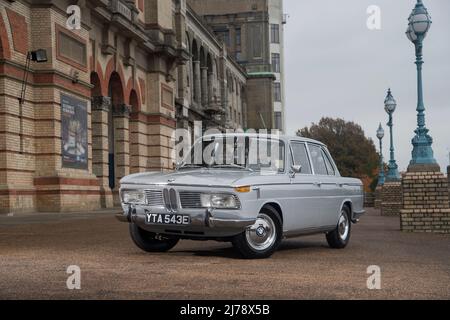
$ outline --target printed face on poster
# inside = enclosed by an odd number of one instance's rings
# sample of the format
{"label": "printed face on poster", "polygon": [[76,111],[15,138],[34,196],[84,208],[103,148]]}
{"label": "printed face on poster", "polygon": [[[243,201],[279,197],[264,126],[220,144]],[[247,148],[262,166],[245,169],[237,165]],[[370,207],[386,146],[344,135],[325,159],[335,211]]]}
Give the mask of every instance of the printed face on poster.
{"label": "printed face on poster", "polygon": [[62,141],[62,166],[66,168],[83,169],[88,169],[88,148],[87,125],[87,102],[67,95],[61,94],[61,119]]}

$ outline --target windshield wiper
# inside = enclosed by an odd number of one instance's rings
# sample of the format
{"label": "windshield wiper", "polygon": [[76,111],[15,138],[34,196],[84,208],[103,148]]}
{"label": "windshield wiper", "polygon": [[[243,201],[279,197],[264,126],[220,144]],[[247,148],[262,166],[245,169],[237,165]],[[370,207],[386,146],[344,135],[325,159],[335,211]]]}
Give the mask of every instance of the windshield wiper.
{"label": "windshield wiper", "polygon": [[222,164],[220,165],[214,165],[213,168],[234,168],[238,169],[247,170],[251,172],[255,172],[252,169],[247,167],[235,164]]}

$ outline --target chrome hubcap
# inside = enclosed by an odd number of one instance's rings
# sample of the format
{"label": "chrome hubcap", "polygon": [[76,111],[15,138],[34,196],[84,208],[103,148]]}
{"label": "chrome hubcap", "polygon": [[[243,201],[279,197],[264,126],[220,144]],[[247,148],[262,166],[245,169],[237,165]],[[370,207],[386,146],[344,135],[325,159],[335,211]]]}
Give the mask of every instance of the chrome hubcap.
{"label": "chrome hubcap", "polygon": [[349,232],[349,221],[346,213],[344,212],[343,211],[339,219],[338,228],[340,239],[345,241],[347,239]]}
{"label": "chrome hubcap", "polygon": [[260,214],[257,219],[255,224],[251,227],[247,229],[246,233],[246,237],[247,241],[251,248],[258,251],[262,251],[267,249],[271,247],[274,243],[276,239],[276,227],[274,222],[268,215],[264,214]]}

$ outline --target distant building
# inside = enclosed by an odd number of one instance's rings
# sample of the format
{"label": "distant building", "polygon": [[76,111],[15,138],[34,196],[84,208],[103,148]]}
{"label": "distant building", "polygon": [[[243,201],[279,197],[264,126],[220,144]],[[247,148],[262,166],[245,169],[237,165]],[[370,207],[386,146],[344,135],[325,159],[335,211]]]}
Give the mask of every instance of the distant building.
{"label": "distant building", "polygon": [[273,74],[275,78],[273,85],[273,102],[271,110],[261,108],[261,102],[249,105],[248,122],[249,127],[259,128],[263,125],[269,128],[275,128],[284,131],[285,127],[285,103],[284,62],[284,26],[286,19],[283,9],[283,0],[255,0],[251,1],[235,0],[188,0],[188,3],[196,13],[202,15],[204,19],[221,40],[225,42],[230,53],[246,70],[249,78],[257,78],[269,74]]}

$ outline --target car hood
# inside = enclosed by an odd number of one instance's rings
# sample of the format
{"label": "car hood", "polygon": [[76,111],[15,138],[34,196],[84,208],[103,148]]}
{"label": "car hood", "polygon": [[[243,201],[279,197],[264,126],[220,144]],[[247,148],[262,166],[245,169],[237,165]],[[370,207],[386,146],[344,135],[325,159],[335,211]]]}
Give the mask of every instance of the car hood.
{"label": "car hood", "polygon": [[120,181],[122,185],[132,184],[139,185],[178,185],[201,186],[228,187],[238,186],[239,180],[255,175],[257,173],[241,170],[205,169],[182,170],[169,173],[162,173],[158,172],[133,174],[125,177]]}

